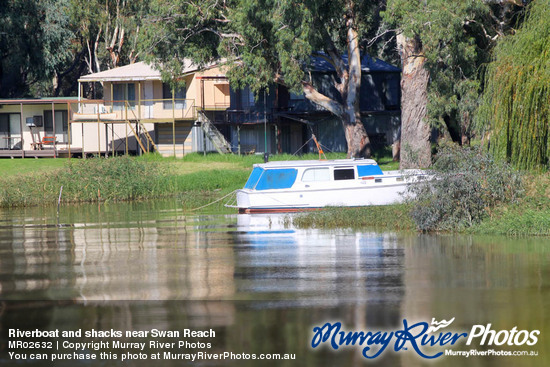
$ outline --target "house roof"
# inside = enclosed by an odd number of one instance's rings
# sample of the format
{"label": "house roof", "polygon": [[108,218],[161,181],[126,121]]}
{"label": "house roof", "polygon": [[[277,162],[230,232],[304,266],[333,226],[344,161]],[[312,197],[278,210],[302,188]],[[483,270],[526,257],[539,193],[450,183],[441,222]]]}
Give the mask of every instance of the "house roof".
{"label": "house roof", "polygon": [[[135,81],[156,80],[160,80],[162,79],[160,71],[154,68],[154,66],[144,62],[138,62],[133,64],[127,65],[104,71],[83,76],[78,80],[79,82],[108,81]],[[183,75],[199,70],[199,67],[190,60],[185,58],[184,63]]]}
{"label": "house roof", "polygon": [[26,104],[35,104],[66,103],[76,101],[78,100],[78,97],[42,97],[40,98],[18,98],[4,99],[0,99],[0,105]]}
{"label": "house roof", "polygon": [[[397,72],[397,73],[401,72],[401,69],[383,61],[379,59],[370,57],[369,55],[365,55],[362,60],[361,64],[361,68],[362,72]],[[335,70],[331,63],[330,63],[324,58],[320,56],[311,56],[311,65],[313,69],[312,71],[323,72],[334,72]],[[342,55],[342,59],[345,65],[348,65],[348,55]]]}

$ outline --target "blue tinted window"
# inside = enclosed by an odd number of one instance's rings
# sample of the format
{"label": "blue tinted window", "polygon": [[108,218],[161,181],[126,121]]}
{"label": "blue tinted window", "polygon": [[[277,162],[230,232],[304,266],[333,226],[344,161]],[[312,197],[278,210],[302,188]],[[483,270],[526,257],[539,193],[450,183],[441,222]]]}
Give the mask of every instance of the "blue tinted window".
{"label": "blue tinted window", "polygon": [[361,166],[357,166],[358,175],[359,177],[368,176],[379,175],[383,175],[382,171],[378,165],[363,165]]}
{"label": "blue tinted window", "polygon": [[255,167],[252,172],[244,187],[246,189],[253,189],[260,177],[264,170],[263,169],[259,167]]}
{"label": "blue tinted window", "polygon": [[290,188],[294,184],[297,174],[297,169],[269,169],[264,172],[256,186],[256,190],[281,189]]}

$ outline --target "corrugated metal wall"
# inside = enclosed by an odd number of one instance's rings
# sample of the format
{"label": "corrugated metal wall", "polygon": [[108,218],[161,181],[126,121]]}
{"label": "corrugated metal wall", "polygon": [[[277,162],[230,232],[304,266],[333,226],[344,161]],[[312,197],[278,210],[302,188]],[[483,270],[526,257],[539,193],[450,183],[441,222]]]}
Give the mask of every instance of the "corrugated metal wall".
{"label": "corrugated metal wall", "polygon": [[197,126],[193,126],[191,131],[193,143],[193,152],[205,152],[205,143],[206,145],[206,152],[218,152],[210,140],[204,135],[203,131],[199,125],[195,125]]}

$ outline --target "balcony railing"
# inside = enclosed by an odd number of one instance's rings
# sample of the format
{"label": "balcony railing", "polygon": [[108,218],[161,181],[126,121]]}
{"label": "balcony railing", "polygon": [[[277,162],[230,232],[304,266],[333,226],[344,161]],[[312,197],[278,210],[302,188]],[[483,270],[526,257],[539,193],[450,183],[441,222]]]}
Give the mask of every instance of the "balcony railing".
{"label": "balcony railing", "polygon": [[140,120],[145,121],[149,120],[196,119],[195,99],[151,99],[138,101],[128,100],[115,101],[103,100],[85,100],[70,103],[71,119],[72,122],[100,121],[107,122],[120,122],[130,120]]}
{"label": "balcony railing", "polygon": [[22,139],[20,135],[13,136],[5,135],[0,137],[0,150],[17,150],[21,149],[22,145]]}

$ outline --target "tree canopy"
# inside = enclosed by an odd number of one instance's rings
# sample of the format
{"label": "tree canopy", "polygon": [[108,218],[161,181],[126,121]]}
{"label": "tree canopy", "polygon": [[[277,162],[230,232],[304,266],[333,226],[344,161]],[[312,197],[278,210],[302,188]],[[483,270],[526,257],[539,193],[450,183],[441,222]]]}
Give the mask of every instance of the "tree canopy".
{"label": "tree canopy", "polygon": [[[202,1],[181,1],[155,0],[152,4],[153,16],[148,20],[144,43],[151,60],[162,63],[163,69],[174,75],[178,75],[186,58],[192,59],[199,65],[219,57],[227,59],[228,76],[232,84],[237,87],[249,86],[255,93],[266,89],[275,82],[287,86],[291,91],[303,93],[311,101],[322,106],[341,119],[346,135],[349,156],[370,156],[370,144],[360,116],[358,95],[361,83],[361,56],[365,51],[364,39],[378,13],[381,2],[313,0],[298,2],[287,0],[238,0],[223,2],[214,0]],[[324,95],[308,74],[312,54],[316,53],[331,63],[335,71],[334,86],[340,97],[336,99]],[[349,62],[345,65],[342,54],[347,54]]]}
{"label": "tree canopy", "polygon": [[499,38],[513,31],[512,26],[523,9],[521,1],[519,6],[510,1],[485,0],[459,1],[434,0],[428,2],[413,0],[388,0],[388,8],[384,15],[384,19],[408,37],[417,38],[420,43],[430,77],[428,92],[427,119],[430,125],[452,135],[453,139],[466,144],[471,132],[471,122],[478,103],[484,69],[483,65],[489,62],[492,49]]}
{"label": "tree canopy", "polygon": [[41,83],[45,80],[52,80],[63,66],[70,61],[72,56],[70,44],[73,36],[72,32],[69,28],[69,19],[67,15],[69,11],[69,0],[45,0],[41,1],[25,0],[15,1],[2,1],[0,8],[0,97],[13,97],[25,95],[43,94]]}

